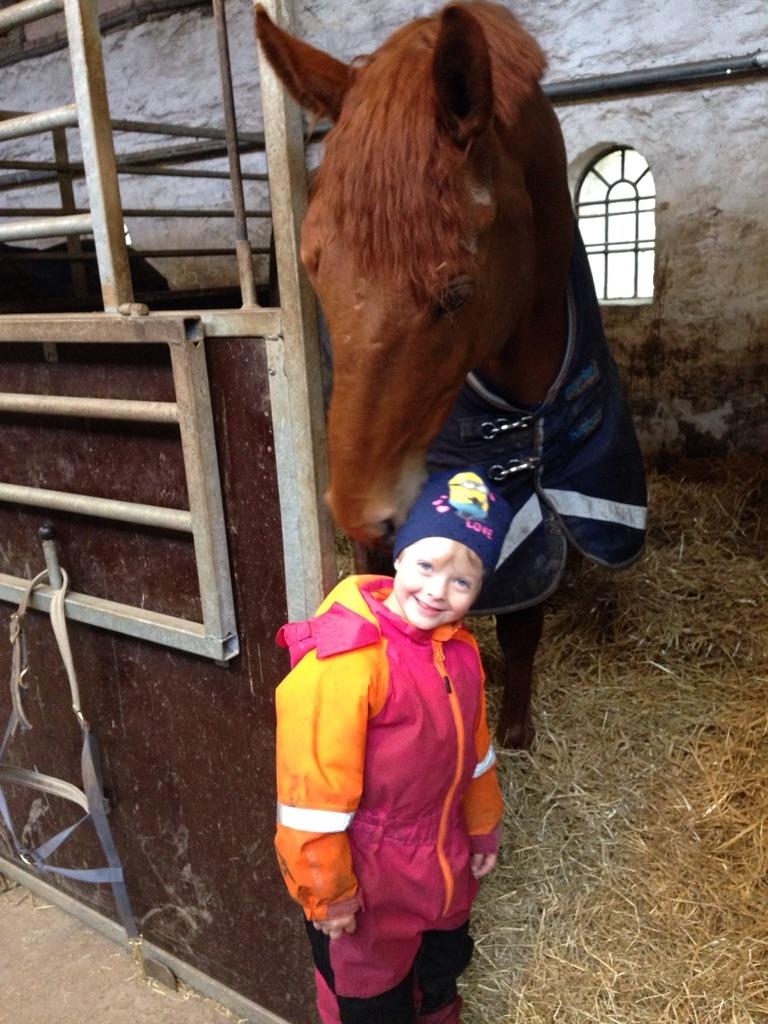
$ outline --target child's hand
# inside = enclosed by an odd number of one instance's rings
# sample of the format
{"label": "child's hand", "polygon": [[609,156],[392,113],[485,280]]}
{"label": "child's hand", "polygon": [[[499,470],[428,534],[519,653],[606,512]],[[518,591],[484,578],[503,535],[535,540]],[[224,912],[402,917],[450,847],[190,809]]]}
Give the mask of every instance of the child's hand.
{"label": "child's hand", "polygon": [[356,918],[355,914],[346,914],[322,921],[313,921],[315,929],[324,933],[332,940],[339,938],[344,933],[353,934],[356,929]]}
{"label": "child's hand", "polygon": [[497,853],[476,853],[471,856],[470,866],[472,875],[476,879],[481,879],[490,873],[497,864]]}

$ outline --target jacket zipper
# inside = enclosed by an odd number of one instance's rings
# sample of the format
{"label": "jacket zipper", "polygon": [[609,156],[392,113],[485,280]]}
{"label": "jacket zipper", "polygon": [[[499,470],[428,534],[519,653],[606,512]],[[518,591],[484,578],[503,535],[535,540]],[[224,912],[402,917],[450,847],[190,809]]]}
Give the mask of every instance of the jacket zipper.
{"label": "jacket zipper", "polygon": [[444,683],[451,707],[457,736],[457,758],[454,777],[443,804],[438,833],[437,854],[445,882],[446,894],[443,916],[447,916],[454,893],[454,879],[444,849],[444,845],[451,805],[461,779],[464,757],[465,740],[464,725],[458,699],[447,672],[442,642],[433,641],[436,666]]}

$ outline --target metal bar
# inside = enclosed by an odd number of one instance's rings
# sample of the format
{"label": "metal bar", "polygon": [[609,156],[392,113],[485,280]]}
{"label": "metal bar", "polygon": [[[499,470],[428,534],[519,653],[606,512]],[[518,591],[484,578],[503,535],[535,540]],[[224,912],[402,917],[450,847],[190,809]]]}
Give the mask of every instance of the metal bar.
{"label": "metal bar", "polygon": [[[150,122],[122,119],[112,119],[112,130],[134,133],[180,136],[218,140],[226,140],[226,129],[203,126],[181,125],[162,122]],[[263,146],[263,133],[255,132],[241,132],[236,135],[240,143],[255,143]]]}
{"label": "metal bar", "polygon": [[[20,260],[26,262],[85,262],[97,259],[95,252],[84,252],[79,255],[73,256],[66,252],[46,250],[27,251],[19,249],[14,252],[8,249],[0,253],[0,266],[6,261]],[[235,249],[221,249],[178,249],[174,250],[166,249],[155,250],[151,249],[132,249],[133,255],[138,256],[155,258],[164,257],[230,256],[235,255]],[[269,255],[270,249],[265,246],[251,246],[251,251],[257,255]]]}
{"label": "metal bar", "polygon": [[[143,608],[111,601],[76,592],[68,591],[65,601],[65,611],[69,619],[93,626],[221,661],[228,660],[238,653],[237,638],[210,636],[203,624]],[[18,604],[29,583],[28,579],[0,574],[0,599]],[[54,591],[50,587],[40,586],[32,594],[30,605],[40,611],[49,612]]]}
{"label": "metal bar", "polygon": [[93,230],[91,214],[79,214],[71,216],[60,215],[49,217],[41,217],[8,224],[0,224],[0,242],[18,241],[28,239],[48,238],[63,236],[90,234]]}
{"label": "metal bar", "polygon": [[[202,179],[228,180],[230,172],[210,170],[182,168],[172,168],[159,166],[143,168],[139,166],[125,165],[122,158],[118,156],[117,161],[118,174],[129,176],[153,176],[198,177]],[[84,169],[82,163],[76,161],[63,164],[47,161],[12,159],[2,159],[0,163],[0,170],[14,170],[69,172],[73,179],[84,177]],[[51,176],[29,177],[12,181],[13,175],[0,180],[0,190],[9,190],[13,187],[34,185],[39,186],[55,179]],[[268,174],[259,172],[242,172],[243,180],[268,182]]]}
{"label": "metal bar", "polygon": [[[277,308],[255,307],[251,309],[198,311],[198,315],[206,338],[218,338],[233,337],[261,339],[279,334],[282,322],[282,311]],[[153,319],[160,320],[167,314],[161,311],[149,314]],[[174,315],[179,315],[174,311]]]}
{"label": "metal bar", "polygon": [[171,347],[171,356],[180,428],[203,619],[208,634],[219,636],[236,636],[236,628],[219,473],[204,343]]}
{"label": "metal bar", "polygon": [[62,416],[137,422],[178,423],[177,407],[175,403],[44,395],[8,393],[0,393],[0,412],[7,412],[25,414]]}
{"label": "metal bar", "polygon": [[[289,1024],[286,1020],[265,1009],[213,978],[207,975],[147,940],[142,939],[142,951],[144,958],[159,962],[167,967],[176,977],[196,991],[214,1000],[234,1013],[237,1018],[250,1024]],[[37,894],[46,902],[58,907],[117,944],[126,947],[127,939],[124,929],[114,921],[45,881],[38,875],[22,868],[18,864],[0,856],[0,873]]]}
{"label": "metal bar", "polygon": [[63,0],[23,0],[3,9],[0,13],[0,35],[12,28],[47,17],[47,16],[63,11]]}
{"label": "metal bar", "polygon": [[[131,154],[124,155],[122,159],[124,165],[149,165],[154,163],[181,162],[186,163],[198,160],[207,160],[226,157],[226,146],[219,142],[212,141],[204,143],[193,143],[175,146],[166,146],[137,151]],[[252,142],[243,145],[242,152],[262,151],[264,147],[263,143]]]}
{"label": "metal bar", "polygon": [[605,74],[552,82],[543,84],[543,91],[554,104],[561,104],[605,96],[626,95],[656,89],[697,86],[734,81],[749,76],[764,74],[768,69],[768,52],[758,51],[752,54],[640,69],[611,74]]}
{"label": "metal bar", "polygon": [[[144,3],[137,2],[113,13],[103,15],[100,19],[100,24],[103,34],[122,27],[134,27],[143,23],[148,16],[155,17],[188,10],[192,7],[205,6],[209,0],[148,0]],[[59,37],[49,38],[39,44],[27,47],[0,59],[0,69],[22,61],[36,60],[67,48],[66,38]]]}
{"label": "metal bar", "polygon": [[0,342],[26,343],[33,342],[74,343],[177,344],[203,338],[203,324],[197,313],[187,315],[174,311],[165,315],[129,316],[105,313],[75,314],[29,314],[0,316]]}
{"label": "metal bar", "polygon": [[[128,176],[133,175],[205,178],[216,179],[229,179],[228,171],[221,171],[175,168],[158,166],[154,167],[127,166],[120,160],[117,168],[120,174]],[[268,182],[268,174],[260,172],[242,172],[242,179],[249,181]]]}
{"label": "metal bar", "polygon": [[[179,249],[174,249],[156,250],[148,249],[134,250],[134,255],[154,258],[171,257],[221,256],[229,256],[236,255],[236,250],[220,248],[218,249],[201,249],[197,250]],[[269,247],[261,246],[251,246],[251,253],[258,255],[268,255],[270,251]]]}
{"label": "metal bar", "polygon": [[[75,203],[74,189],[71,175],[65,171],[60,171],[58,175],[59,192],[61,198],[62,212],[67,215],[72,215],[89,211],[78,210]],[[70,273],[74,294],[80,299],[84,299],[87,295],[87,285],[85,268],[81,262],[77,261],[70,264]],[[62,127],[52,130],[52,140],[55,160],[58,164],[67,165],[69,160],[66,132]],[[67,253],[72,257],[78,257],[82,255],[82,246],[79,235],[67,236]]]}
{"label": "metal bar", "polygon": [[[282,311],[282,336],[266,338],[281,515],[289,619],[301,619],[311,615],[336,578],[333,530],[323,497],[328,481],[328,471],[320,357],[315,298],[299,260],[299,232],[307,206],[306,173],[301,116],[298,106],[288,97],[262,53],[259,64],[262,105],[267,144],[267,159]],[[269,14],[278,23],[290,29],[290,4],[285,0],[263,0]]]}
{"label": "metal bar", "polygon": [[68,40],[81,142],[103,298],[105,310],[111,311],[134,300],[125,238],[107,95],[96,0],[64,0]]}
{"label": "metal bar", "polygon": [[77,108],[73,103],[43,111],[25,114],[0,120],[0,142],[41,133],[55,128],[78,127]]}
{"label": "metal bar", "polygon": [[[163,165],[167,162],[177,162],[188,163],[200,160],[223,158],[226,154],[224,148],[219,145],[207,144],[203,146],[195,144],[190,146],[170,147],[154,150],[146,150],[120,158],[119,169],[121,174],[151,174],[155,164]],[[17,187],[39,186],[56,179],[42,175],[34,178],[32,176],[22,179],[17,176],[10,181],[3,179],[0,183],[0,190],[7,191]],[[184,172],[177,168],[163,167],[156,173],[171,176],[205,177],[209,172],[203,169]],[[249,180],[268,181],[268,175],[260,174],[244,176]],[[253,143],[241,147],[241,155],[253,152],[257,147]]]}
{"label": "metal bar", "polygon": [[230,183],[235,225],[235,242],[242,302],[245,307],[257,305],[256,288],[251,250],[248,241],[248,231],[238,146],[238,138],[225,10],[223,0],[213,0],[213,6],[216,29],[222,99],[225,118],[226,142],[230,173]]}
{"label": "metal bar", "polygon": [[33,314],[0,316],[0,343],[38,343],[45,342],[66,343],[181,344],[206,337],[238,337],[260,339],[279,335],[282,325],[282,311],[276,308],[255,308],[250,310],[224,310],[154,311],[145,316],[123,316],[103,313],[81,314]]}
{"label": "metal bar", "polygon": [[[211,208],[205,209],[177,208],[127,208],[122,210],[124,218],[232,218],[232,209]],[[28,217],[54,215],[59,208],[50,207],[0,208],[0,218]],[[271,219],[271,210],[243,210],[245,217],[255,219]],[[84,214],[89,211],[76,208],[68,212]]]}
{"label": "metal bar", "polygon": [[98,517],[141,525],[192,533],[192,517],[190,511],[129,502],[0,482],[0,501],[4,502]]}

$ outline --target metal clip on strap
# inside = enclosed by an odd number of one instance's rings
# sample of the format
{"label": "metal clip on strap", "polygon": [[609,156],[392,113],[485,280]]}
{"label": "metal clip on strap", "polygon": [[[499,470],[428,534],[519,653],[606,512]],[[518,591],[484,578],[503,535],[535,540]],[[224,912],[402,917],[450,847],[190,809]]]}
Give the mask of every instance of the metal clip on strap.
{"label": "metal clip on strap", "polygon": [[540,463],[540,459],[536,456],[523,459],[513,459],[509,460],[505,463],[498,463],[491,466],[487,472],[491,480],[497,483],[502,482],[511,476],[526,471],[536,469]]}
{"label": "metal clip on strap", "polygon": [[519,418],[512,420],[504,417],[500,417],[493,420],[484,421],[480,426],[480,431],[481,437],[485,440],[491,440],[500,434],[512,431],[524,429],[530,426],[533,421],[533,417],[529,415],[524,415]]}

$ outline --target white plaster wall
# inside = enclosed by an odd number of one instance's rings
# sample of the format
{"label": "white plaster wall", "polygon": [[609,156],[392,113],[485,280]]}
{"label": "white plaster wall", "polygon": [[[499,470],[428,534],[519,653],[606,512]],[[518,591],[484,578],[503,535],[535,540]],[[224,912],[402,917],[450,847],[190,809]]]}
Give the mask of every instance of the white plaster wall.
{"label": "white plaster wall", "polygon": [[[627,377],[646,448],[693,452],[745,447],[765,451],[768,441],[764,392],[768,368],[765,286],[768,263],[768,211],[764,197],[768,77],[723,86],[658,93],[558,107],[574,179],[597,144],[631,144],[648,159],[656,181],[658,251],[656,296],[650,305],[606,307],[606,324]],[[691,0],[685,3],[651,0],[642,5],[619,0],[525,0],[509,5],[541,42],[550,59],[549,80],[768,50],[768,4],[763,0]],[[103,42],[113,117],[221,125],[214,26],[210,17],[191,11],[108,35]],[[304,38],[346,60],[372,50],[401,22],[434,9],[433,3],[371,0],[297,0],[296,28]],[[71,85],[64,52],[0,70],[0,106],[34,110],[71,101]],[[226,0],[240,129],[260,128],[256,59],[250,0]],[[181,179],[122,178],[123,205],[209,205],[228,208],[227,186]],[[139,247],[174,247],[200,240],[213,246],[231,244],[226,221],[131,222],[133,242]],[[178,287],[235,281],[233,261],[206,260],[183,264],[157,263]],[[0,145],[0,154],[40,152],[36,139]],[[135,136],[117,141],[121,148],[143,148],[159,140]],[[264,205],[263,187],[249,185],[247,206]],[[245,168],[264,169],[260,157],[246,157]],[[19,193],[0,193],[0,205],[18,201]],[[42,193],[27,202],[43,203]]]}

